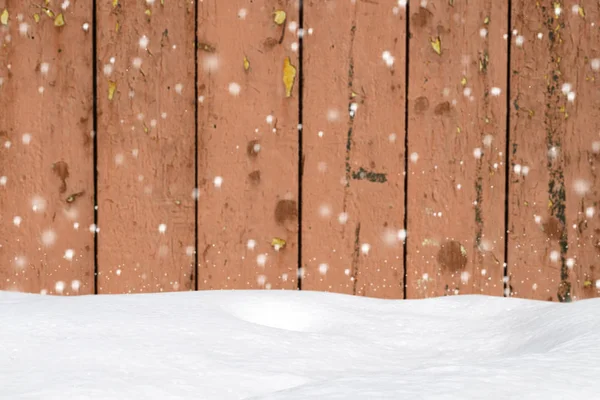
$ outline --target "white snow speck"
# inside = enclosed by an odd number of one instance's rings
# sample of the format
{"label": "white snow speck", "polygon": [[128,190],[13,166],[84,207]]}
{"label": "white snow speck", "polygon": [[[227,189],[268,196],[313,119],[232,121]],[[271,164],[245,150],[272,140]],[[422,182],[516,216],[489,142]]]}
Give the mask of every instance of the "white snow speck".
{"label": "white snow speck", "polygon": [[568,93],[567,98],[569,102],[574,102],[576,96],[575,92],[572,91]]}
{"label": "white snow speck", "polygon": [[522,35],[520,35],[516,37],[515,43],[518,47],[522,47],[524,43],[525,39]]}
{"label": "white snow speck", "polygon": [[259,254],[258,253],[256,260],[258,266],[264,267],[266,263],[267,257],[267,255],[263,253]]}
{"label": "white snow speck", "polygon": [[468,283],[470,276],[469,272],[465,271],[464,270],[461,274],[461,282],[464,284]]}
{"label": "white snow speck", "polygon": [[318,269],[319,267],[319,272],[321,275],[325,275],[327,273],[328,269],[328,264],[324,263],[320,263]]}
{"label": "white snow speck", "polygon": [[254,250],[256,246],[256,241],[252,239],[251,239],[247,241],[247,249],[252,250]]}
{"label": "white snow speck", "polygon": [[573,268],[575,264],[575,260],[572,258],[568,258],[566,261],[566,266],[571,269]]}
{"label": "white snow speck", "polygon": [[296,32],[298,28],[298,23],[295,21],[290,21],[287,26],[288,30],[293,33],[297,33]]}
{"label": "white snow speck", "polygon": [[42,212],[46,209],[47,203],[45,199],[40,196],[34,196],[31,201],[32,209],[35,212]]}
{"label": "white snow speck", "polygon": [[595,208],[590,206],[586,208],[586,217],[588,218],[592,218],[595,214]]}
{"label": "white snow speck", "polygon": [[343,225],[344,224],[346,224],[349,218],[348,214],[345,212],[343,212],[338,215],[338,222]]}
{"label": "white snow speck", "polygon": [[326,204],[324,204],[319,207],[319,214],[322,218],[326,218],[330,216],[331,216],[332,211],[330,206]]}
{"label": "white snow speck", "polygon": [[480,148],[476,148],[473,150],[473,154],[476,159],[480,159],[482,157],[483,153],[482,149]]}
{"label": "white snow speck", "polygon": [[515,164],[513,168],[514,173],[517,173],[515,174],[520,175],[522,170],[522,166],[519,164]]}
{"label": "white snow speck", "polygon": [[65,282],[61,281],[57,281],[55,284],[55,292],[59,294],[61,294],[64,292],[65,286]]}
{"label": "white snow speck", "polygon": [[216,176],[213,181],[213,183],[216,188],[220,188],[222,186],[223,182],[223,178],[220,176]]}
{"label": "white snow speck", "polygon": [[576,193],[580,196],[582,196],[586,195],[589,191],[591,187],[590,183],[586,180],[582,179],[578,179],[574,181],[573,188]]}
{"label": "white snow speck", "polygon": [[145,35],[143,35],[139,40],[139,47],[143,50],[147,50],[147,48],[149,44],[149,40],[147,36]]}
{"label": "white snow speck", "polygon": [[228,87],[229,93],[234,96],[239,96],[241,89],[240,85],[239,84],[235,82],[231,82]]}
{"label": "white snow speck", "polygon": [[395,59],[391,54],[390,52],[386,50],[382,54],[382,58],[385,62],[388,67],[392,67],[394,63]]}
{"label": "white snow speck", "polygon": [[407,231],[404,229],[400,229],[397,234],[397,236],[398,240],[403,241],[406,239],[407,235]]}
{"label": "white snow speck", "polygon": [[492,97],[493,96],[499,96],[501,93],[501,89],[498,87],[493,87],[491,90]]}
{"label": "white snow speck", "polygon": [[558,16],[562,13],[562,9],[559,5],[559,3],[555,3],[554,10],[555,15]]}
{"label": "white snow speck", "polygon": [[124,155],[121,153],[119,153],[115,155],[114,160],[115,164],[118,165],[122,165],[124,162]]}
{"label": "white snow speck", "polygon": [[486,38],[488,33],[487,29],[485,28],[481,28],[479,32],[481,38]]}
{"label": "white snow speck", "polygon": [[73,280],[71,283],[71,289],[74,291],[79,291],[81,284],[82,283],[78,280]]}
{"label": "white snow speck", "polygon": [[29,24],[25,22],[21,22],[19,25],[19,32],[21,36],[25,36],[28,34],[29,28]]}
{"label": "white snow speck", "polygon": [[268,115],[266,118],[267,125],[268,124],[272,124],[274,120],[274,117],[272,115]]}
{"label": "white snow speck", "polygon": [[592,70],[598,72],[596,71],[600,71],[600,58],[595,58],[590,61],[590,65]]}
{"label": "white snow speck", "polygon": [[182,93],[183,88],[183,84],[179,83],[178,82],[175,86],[175,90],[177,94],[181,95]]}
{"label": "white snow speck", "polygon": [[366,243],[363,243],[361,246],[361,252],[366,255],[370,252],[371,247],[370,244]]}
{"label": "white snow speck", "polygon": [[56,231],[50,230],[52,229],[48,229],[44,231],[43,230],[41,237],[41,242],[42,242],[44,246],[49,247],[55,244],[57,236],[55,232]]}
{"label": "white snow speck", "polygon": [[411,152],[410,158],[411,162],[416,163],[418,161],[419,157],[418,153],[417,152],[413,152],[412,154]]}
{"label": "white snow speck", "polygon": [[85,23],[82,25],[82,29],[87,32],[88,31],[90,27],[89,23],[85,22],[87,23]]}
{"label": "white snow speck", "polygon": [[65,252],[63,257],[67,260],[70,261],[73,259],[75,253],[73,249],[67,249]]}
{"label": "white snow speck", "polygon": [[572,90],[572,84],[567,82],[568,83],[563,83],[562,87],[561,85],[561,90],[564,95],[568,95]]}
{"label": "white snow speck", "polygon": [[246,8],[240,8],[237,14],[238,18],[244,20],[247,16],[248,12]]}
{"label": "white snow speck", "polygon": [[203,62],[203,67],[206,73],[207,72],[215,72],[218,68],[219,64],[219,60],[216,54],[209,54],[204,57]]}
{"label": "white snow speck", "polygon": [[167,229],[167,225],[163,223],[161,223],[160,225],[159,223],[158,229],[159,233],[163,234],[165,233]]}
{"label": "white snow speck", "polygon": [[40,64],[40,73],[43,75],[47,75],[49,71],[50,66],[49,63],[45,62],[44,62]]}
{"label": "white snow speck", "polygon": [[557,262],[560,258],[560,253],[558,251],[554,250],[550,252],[550,260],[553,262]]}
{"label": "white snow speck", "polygon": [[488,134],[484,136],[483,140],[483,144],[486,148],[490,148],[492,144],[493,140],[493,135],[489,134]]}
{"label": "white snow speck", "polygon": [[140,57],[135,57],[132,61],[132,66],[137,69],[140,69],[143,61],[142,60]]}
{"label": "white snow speck", "polygon": [[7,183],[7,177],[5,176],[0,176],[0,186],[5,186]]}
{"label": "white snow speck", "polygon": [[13,224],[18,227],[18,225],[19,227],[22,221],[22,218],[19,216],[15,216],[13,219]]}
{"label": "white snow speck", "polygon": [[22,143],[25,145],[29,145],[31,142],[31,134],[28,133],[24,133],[22,136]]}

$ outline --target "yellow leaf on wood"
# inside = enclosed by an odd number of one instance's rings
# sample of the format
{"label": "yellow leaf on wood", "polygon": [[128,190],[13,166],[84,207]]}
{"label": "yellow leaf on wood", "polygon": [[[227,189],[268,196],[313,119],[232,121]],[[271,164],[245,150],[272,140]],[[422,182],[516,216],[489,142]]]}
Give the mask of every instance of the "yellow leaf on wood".
{"label": "yellow leaf on wood", "polygon": [[113,81],[109,81],[108,86],[108,98],[111,102],[113,99],[114,95],[116,91],[117,84]]}
{"label": "yellow leaf on wood", "polygon": [[286,57],[284,60],[283,73],[283,80],[285,87],[286,93],[286,97],[291,97],[293,87],[296,75],[296,69],[291,63],[290,57]]}
{"label": "yellow leaf on wood", "polygon": [[0,21],[3,25],[7,25],[8,23],[9,17],[9,13],[7,9],[4,9],[1,15],[0,16]]}
{"label": "yellow leaf on wood", "polygon": [[54,25],[58,27],[65,25],[65,21],[62,13],[61,13],[57,15],[54,21]]}
{"label": "yellow leaf on wood", "polygon": [[274,12],[274,22],[279,25],[282,25],[285,21],[287,16],[285,11],[281,10],[278,10]]}
{"label": "yellow leaf on wood", "polygon": [[435,38],[431,38],[431,45],[434,51],[439,55],[441,55],[441,40],[439,36]]}

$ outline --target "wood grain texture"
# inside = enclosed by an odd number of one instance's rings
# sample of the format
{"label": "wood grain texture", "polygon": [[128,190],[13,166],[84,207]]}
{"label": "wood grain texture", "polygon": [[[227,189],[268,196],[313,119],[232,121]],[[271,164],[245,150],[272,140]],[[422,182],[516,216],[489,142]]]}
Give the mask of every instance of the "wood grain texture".
{"label": "wood grain texture", "polygon": [[567,301],[598,296],[600,289],[596,284],[600,278],[597,264],[599,259],[600,225],[598,220],[599,184],[597,166],[600,159],[600,99],[598,95],[600,74],[600,50],[598,46],[600,17],[600,5],[595,1],[582,1],[573,6],[550,1],[533,2],[522,0],[513,0],[513,20],[511,80],[511,162],[508,266],[512,296],[544,300]]}
{"label": "wood grain texture", "polygon": [[[199,4],[198,38],[199,132],[198,149],[199,175],[198,248],[200,289],[295,288],[297,284],[298,204],[298,38],[294,28],[298,22],[298,2],[289,0],[222,1],[206,0]],[[290,97],[286,97],[283,73],[286,56],[297,72]],[[275,22],[276,11],[286,12],[286,20],[281,26]],[[273,239],[282,239],[286,245],[277,249],[272,245]]]}
{"label": "wood grain texture", "polygon": [[502,38],[507,26],[508,1],[480,1],[428,2],[424,8],[420,0],[411,0],[410,5],[410,66],[408,142],[409,146],[408,193],[407,298],[418,298],[457,294],[503,295],[505,175],[507,42]]}
{"label": "wood grain texture", "polygon": [[195,75],[194,49],[195,4],[182,0],[148,5],[144,2],[119,1],[115,7],[108,1],[97,2],[98,102],[98,228],[98,289],[100,293],[129,293],[186,290],[194,289],[195,211],[193,192],[195,185]]}
{"label": "wood grain texture", "polygon": [[[0,290],[70,295],[94,293],[94,249],[93,236],[87,228],[93,223],[93,147],[91,134],[93,121],[92,44],[92,32],[82,29],[83,23],[91,23],[92,9],[83,2],[76,2],[64,10],[57,6],[49,6],[52,18],[30,2],[0,0],[0,14],[4,15],[0,29],[0,163]],[[66,23],[62,26],[55,26],[54,19],[60,12]]]}
{"label": "wood grain texture", "polygon": [[406,14],[397,7],[394,13],[388,4],[372,2],[306,1],[304,7],[305,14],[303,132],[304,143],[303,208],[303,289],[328,291],[386,298],[402,298],[404,293],[403,242],[397,235],[403,229],[404,211],[404,191],[405,73]]}

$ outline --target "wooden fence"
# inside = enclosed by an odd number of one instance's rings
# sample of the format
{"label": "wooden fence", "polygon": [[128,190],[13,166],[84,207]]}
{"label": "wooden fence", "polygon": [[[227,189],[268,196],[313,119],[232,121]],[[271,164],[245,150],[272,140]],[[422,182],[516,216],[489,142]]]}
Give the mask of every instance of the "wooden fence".
{"label": "wooden fence", "polygon": [[388,298],[418,298],[458,294],[482,294],[565,301],[594,297],[600,293],[600,225],[598,217],[600,144],[600,7],[599,1],[511,0],[334,0],[70,0],[0,0],[0,289],[53,294],[130,293],[203,289],[297,289],[329,291]]}

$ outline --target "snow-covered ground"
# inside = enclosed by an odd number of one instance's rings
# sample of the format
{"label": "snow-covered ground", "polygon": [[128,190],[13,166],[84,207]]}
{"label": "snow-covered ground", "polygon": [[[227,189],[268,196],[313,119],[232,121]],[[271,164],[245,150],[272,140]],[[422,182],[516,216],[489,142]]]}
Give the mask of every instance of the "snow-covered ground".
{"label": "snow-covered ground", "polygon": [[0,399],[219,399],[506,399],[600,399],[600,299],[561,304],[475,296],[459,296],[416,301],[389,301],[313,292],[250,291],[169,293],[165,294],[59,297],[0,292]]}

